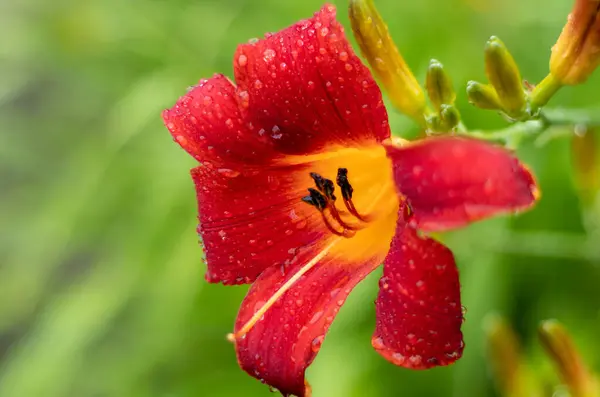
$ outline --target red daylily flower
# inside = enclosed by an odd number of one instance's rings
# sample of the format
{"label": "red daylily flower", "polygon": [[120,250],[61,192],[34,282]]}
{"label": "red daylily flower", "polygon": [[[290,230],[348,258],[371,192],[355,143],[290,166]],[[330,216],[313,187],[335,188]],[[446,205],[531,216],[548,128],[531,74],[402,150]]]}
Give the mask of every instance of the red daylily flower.
{"label": "red daylily flower", "polygon": [[330,4],[313,16],[262,40],[239,46],[234,57],[235,84],[220,74],[199,83],[162,115],[174,139],[202,164],[191,171],[197,193],[201,236],[206,250],[207,281],[228,284],[253,283],[242,304],[232,333],[240,366],[250,374],[287,395],[307,396],[310,392],[303,375],[319,350],[327,329],[353,287],[383,262],[384,267],[376,302],[377,322],[372,344],[383,357],[397,365],[417,369],[449,364],[460,358],[464,346],[460,329],[463,319],[457,270],[451,250],[416,231],[438,231],[457,227],[499,213],[525,209],[533,204],[537,196],[534,178],[509,151],[475,140],[451,137],[432,138],[412,143],[392,139],[380,90],[371,75],[352,50]]}

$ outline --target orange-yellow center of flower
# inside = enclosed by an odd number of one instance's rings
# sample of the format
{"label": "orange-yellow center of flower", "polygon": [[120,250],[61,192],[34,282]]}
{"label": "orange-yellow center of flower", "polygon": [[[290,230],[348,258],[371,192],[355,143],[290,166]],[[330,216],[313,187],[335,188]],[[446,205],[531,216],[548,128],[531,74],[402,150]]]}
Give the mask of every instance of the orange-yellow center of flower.
{"label": "orange-yellow center of flower", "polygon": [[[314,250],[315,254],[273,294],[235,334],[227,335],[231,342],[245,335],[276,301],[280,299],[302,276],[316,266],[339,266],[352,267],[367,261],[381,263],[388,251],[395,229],[398,215],[399,201],[393,178],[391,161],[387,157],[384,147],[378,144],[370,144],[351,148],[343,147],[332,147],[322,153],[305,156],[288,156],[277,166],[294,165],[306,165],[305,171],[297,173],[294,177],[294,191],[288,195],[298,201],[299,206],[295,207],[296,216],[307,221],[312,227],[321,228],[327,231],[322,239],[315,243]],[[310,193],[305,196],[307,187]]]}

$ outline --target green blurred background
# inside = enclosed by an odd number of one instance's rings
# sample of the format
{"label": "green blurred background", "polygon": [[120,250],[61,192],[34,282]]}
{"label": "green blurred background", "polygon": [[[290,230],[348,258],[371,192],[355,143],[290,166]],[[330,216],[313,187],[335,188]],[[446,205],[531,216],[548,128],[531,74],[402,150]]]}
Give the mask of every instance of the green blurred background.
{"label": "green blurred background", "polygon": [[[232,56],[236,45],[309,16],[321,6],[321,0],[87,0],[5,0],[0,3],[0,305],[0,397],[117,397],[268,396],[268,389],[238,369],[232,345],[225,341],[247,287],[207,285],[196,233],[196,202],[188,171],[195,163],[175,144],[162,124],[160,113],[201,78],[219,72],[232,75]],[[600,370],[600,238],[585,226],[571,170],[571,153],[568,139],[557,139],[540,148],[529,142],[519,152],[538,175],[544,196],[536,209],[520,217],[489,220],[442,237],[455,251],[461,272],[466,317],[464,358],[451,367],[418,372],[392,366],[370,348],[378,272],[370,276],[351,296],[333,325],[308,375],[316,397],[401,396],[496,396],[485,350],[484,317],[493,311],[507,317],[522,339],[535,374],[550,384],[558,382],[536,339],[538,321],[556,317],[569,328],[589,365]],[[472,128],[497,128],[506,125],[497,115],[468,106],[463,87],[468,79],[484,80],[482,46],[490,35],[499,35],[513,52],[525,78],[535,83],[546,75],[550,47],[557,37],[572,3],[566,0],[380,0],[376,1],[406,59],[422,82],[430,57],[441,60],[454,78],[465,123]],[[600,71],[584,86],[566,89],[550,103],[570,107],[600,107],[600,75]],[[409,135],[415,128],[406,118],[390,111],[391,126],[396,134]],[[342,23],[348,27],[345,1],[335,1]]]}

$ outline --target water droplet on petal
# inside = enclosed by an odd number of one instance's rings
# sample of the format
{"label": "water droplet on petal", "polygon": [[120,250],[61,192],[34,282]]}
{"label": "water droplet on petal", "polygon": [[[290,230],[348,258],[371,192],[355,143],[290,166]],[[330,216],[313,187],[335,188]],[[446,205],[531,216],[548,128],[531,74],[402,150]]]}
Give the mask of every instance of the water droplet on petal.
{"label": "water droplet on petal", "polygon": [[314,324],[322,317],[323,313],[323,311],[319,311],[315,313],[309,322],[310,325]]}
{"label": "water droplet on petal", "polygon": [[373,337],[372,340],[372,345],[375,349],[380,350],[384,348],[385,348],[385,346],[382,338],[380,337]]}
{"label": "water droplet on petal", "polygon": [[240,173],[241,172],[230,169],[224,168],[219,168],[217,171],[222,175],[229,178],[234,178],[240,175]]}
{"label": "water droplet on petal", "polygon": [[272,127],[272,131],[271,136],[273,139],[281,139],[282,135],[280,128],[276,125]]}
{"label": "water droplet on petal", "polygon": [[238,62],[239,66],[243,67],[247,65],[247,60],[248,62],[247,56],[243,54],[240,54],[238,58]]}
{"label": "water droplet on petal", "polygon": [[269,48],[264,51],[263,56],[265,58],[263,58],[265,62],[270,62],[275,58],[276,54],[276,52],[272,49]]}
{"label": "water droplet on petal", "polygon": [[318,352],[321,346],[324,339],[324,334],[313,339],[311,348],[314,353]]}
{"label": "water droplet on petal", "polygon": [[249,96],[248,92],[244,90],[239,92],[238,95],[240,99],[240,105],[245,108],[247,108],[249,105]]}
{"label": "water droplet on petal", "polygon": [[307,225],[307,221],[303,219],[300,220],[296,222],[298,223],[295,224],[297,229],[304,229]]}

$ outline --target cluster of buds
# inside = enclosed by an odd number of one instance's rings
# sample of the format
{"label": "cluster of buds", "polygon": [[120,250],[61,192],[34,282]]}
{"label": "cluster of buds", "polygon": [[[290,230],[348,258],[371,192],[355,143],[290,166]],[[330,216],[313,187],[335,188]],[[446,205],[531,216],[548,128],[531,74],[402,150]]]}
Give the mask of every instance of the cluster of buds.
{"label": "cluster of buds", "polygon": [[[512,397],[534,397],[546,395],[543,382],[533,376],[531,367],[525,362],[518,339],[514,331],[501,317],[494,315],[488,318],[485,325],[488,351],[492,372],[498,388],[502,395]],[[548,357],[553,363],[562,382],[568,389],[571,397],[600,397],[600,384],[597,377],[589,371],[571,337],[564,327],[558,322],[554,320],[543,321],[538,330],[539,339]]]}
{"label": "cluster of buds", "polygon": [[[575,0],[575,6],[552,52],[550,63],[550,74],[536,86],[524,84],[516,62],[502,41],[496,37],[491,37],[485,45],[485,67],[488,83],[470,81],[467,85],[468,100],[479,108],[497,111],[511,121],[525,121],[538,118],[542,106],[564,85],[573,85],[583,83],[600,63],[600,0]],[[431,107],[427,103],[425,92],[402,57],[389,33],[386,25],[374,5],[373,0],[350,0],[350,18],[353,31],[363,55],[367,60],[397,109],[415,120],[424,127],[428,133],[443,132],[452,132],[463,127],[460,121],[460,115],[454,104],[455,96],[451,81],[438,61],[432,60],[427,74],[426,89]]]}
{"label": "cluster of buds", "polygon": [[353,31],[363,55],[371,66],[373,71],[385,89],[394,107],[404,114],[410,117],[426,128],[429,133],[453,131],[459,125],[460,115],[454,104],[456,96],[452,84],[441,63],[436,60],[431,60],[427,75],[426,88],[432,108],[428,106],[424,90],[401,55],[389,33],[387,26],[375,6],[372,0],[351,0],[349,10],[350,19]]}
{"label": "cluster of buds", "polygon": [[467,85],[467,93],[469,100],[473,105],[485,109],[498,110],[508,118],[512,120],[523,120],[531,117],[531,111],[528,105],[527,95],[523,85],[519,69],[514,59],[502,41],[496,37],[491,37],[485,45],[485,72],[490,84],[485,84],[474,81],[470,81]]}

